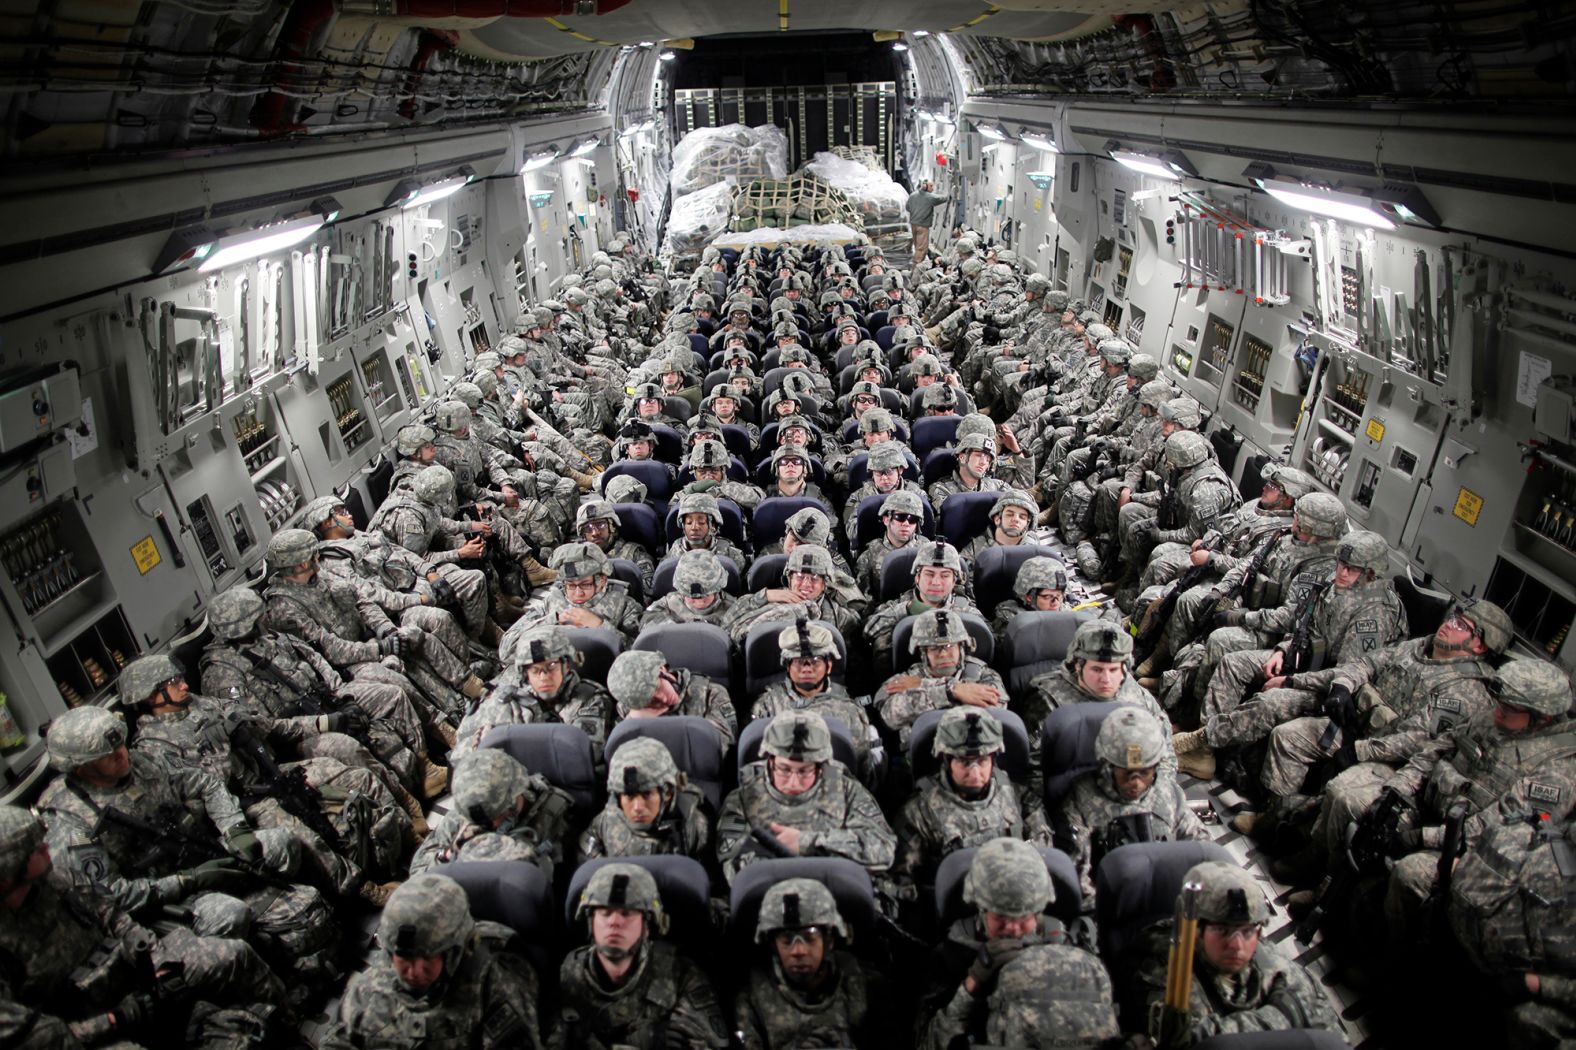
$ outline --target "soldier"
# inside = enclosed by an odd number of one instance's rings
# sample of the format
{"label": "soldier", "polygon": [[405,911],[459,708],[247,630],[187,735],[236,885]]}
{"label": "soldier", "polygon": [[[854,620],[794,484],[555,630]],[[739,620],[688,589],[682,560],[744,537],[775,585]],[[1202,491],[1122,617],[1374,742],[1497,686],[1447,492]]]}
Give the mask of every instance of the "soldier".
{"label": "soldier", "polygon": [[1203,840],[1209,837],[1173,776],[1162,773],[1160,765],[1170,743],[1155,720],[1133,706],[1121,706],[1103,719],[1093,747],[1099,766],[1075,782],[1055,815],[1059,835],[1064,835],[1079,872],[1085,908],[1093,908],[1095,891],[1093,874],[1107,852],[1126,844],[1153,841]]}
{"label": "soldier", "polygon": [[609,691],[617,703],[618,718],[655,718],[671,715],[703,718],[717,729],[722,738],[725,749],[733,743],[737,734],[737,717],[727,690],[706,678],[683,668],[671,668],[662,653],[645,650],[629,650],[619,654],[612,663],[607,676]]}
{"label": "soldier", "polygon": [[1065,607],[1068,578],[1065,567],[1056,559],[1046,556],[1036,556],[1023,561],[1015,576],[1012,597],[999,602],[994,612],[993,629],[999,638],[1004,638],[1007,627],[1016,616],[1025,611],[1059,611]]}
{"label": "soldier", "polygon": [[578,671],[581,658],[560,626],[544,623],[518,634],[502,654],[508,663],[486,698],[461,721],[451,757],[476,749],[490,730],[503,726],[536,723],[561,723],[578,726],[590,740],[597,756],[614,721],[614,702],[601,686],[581,678]]}
{"label": "soldier", "polygon": [[822,717],[811,711],[788,711],[774,717],[766,730],[761,747],[762,757],[740,770],[740,786],[725,799],[718,823],[718,856],[728,880],[761,855],[840,856],[863,865],[877,875],[885,871],[893,862],[895,838],[873,796],[833,759],[830,734]]}
{"label": "soldier", "polygon": [[576,533],[582,541],[597,546],[609,559],[622,558],[635,565],[647,590],[651,588],[655,564],[652,554],[643,546],[631,540],[622,538],[619,532],[622,522],[611,501],[593,498],[582,503],[576,513],[575,523]]}
{"label": "soldier", "polygon": [[1005,489],[998,496],[989,514],[990,527],[962,549],[961,556],[965,562],[971,565],[983,550],[992,547],[1020,546],[1027,543],[1027,534],[1038,518],[1039,508],[1034,499],[1024,492],[1016,489]]}
{"label": "soldier", "polygon": [[1192,431],[1183,430],[1166,439],[1165,462],[1169,472],[1157,515],[1152,521],[1125,530],[1122,539],[1122,557],[1126,570],[1125,579],[1135,582],[1155,544],[1170,542],[1188,544],[1204,535],[1241,503],[1235,486],[1217,461],[1208,439]]}
{"label": "soldier", "polygon": [[128,751],[126,726],[120,717],[101,707],[84,705],[55,718],[47,741],[50,765],[63,774],[46,788],[38,804],[57,874],[95,907],[132,915],[155,914],[165,905],[182,905],[205,935],[244,936],[249,924],[256,946],[277,972],[319,983],[334,974],[339,932],[328,904],[313,887],[282,882],[300,864],[299,842],[284,830],[254,829],[224,784],[195,764],[167,765],[156,755]]}
{"label": "soldier", "polygon": [[632,641],[638,631],[642,608],[629,594],[626,582],[611,579],[607,555],[597,545],[581,542],[560,544],[553,552],[549,563],[558,576],[554,584],[535,595],[522,618],[506,632],[499,653],[507,654],[518,635],[543,623],[586,628],[608,627]]}
{"label": "soldier", "polygon": [[718,1050],[727,1044],[716,994],[702,972],[667,942],[656,939],[667,930],[668,922],[654,878],[644,869],[624,862],[605,865],[593,874],[575,905],[575,919],[585,919],[592,943],[569,952],[560,967],[561,1010],[547,1044],[555,1050],[621,1046],[644,1050]]}
{"label": "soldier", "polygon": [[506,751],[483,747],[462,757],[455,766],[451,809],[435,822],[432,832],[410,860],[409,872],[413,877],[431,869],[433,865],[472,860],[523,860],[537,865],[551,880],[556,866],[564,861],[569,838],[572,801],[569,795],[528,770]]}
{"label": "soldier", "polygon": [[921,545],[913,563],[914,587],[877,608],[864,624],[864,634],[871,647],[875,666],[890,666],[892,641],[897,624],[906,617],[940,609],[961,613],[978,613],[972,602],[961,593],[966,577],[965,568],[956,548],[944,541],[928,541]]}
{"label": "soldier", "polygon": [[846,603],[850,600],[862,601],[862,596],[851,579],[838,573],[829,551],[824,547],[807,543],[796,545],[783,569],[783,587],[768,587],[740,598],[735,604],[724,626],[737,642],[742,640],[756,623],[803,619],[822,620],[832,624],[846,637],[858,628],[860,613]]}
{"label": "soldier", "polygon": [[[1113,701],[1141,708],[1152,714],[1164,732],[1170,734],[1169,719],[1154,697],[1136,682],[1131,673],[1133,637],[1113,622],[1105,620],[1091,620],[1078,625],[1062,667],[1037,677],[1029,683],[1030,696],[1024,704],[1023,714],[1032,736],[1037,738],[1037,730],[1051,710],[1072,704],[1094,701]],[[1174,775],[1176,767],[1174,754],[1161,759],[1165,771]]]}
{"label": "soldier", "polygon": [[928,497],[918,483],[905,477],[905,472],[909,466],[909,454],[904,445],[895,441],[884,441],[873,447],[867,455],[868,478],[859,489],[850,494],[847,506],[845,529],[850,545],[857,541],[857,508],[864,499],[877,495],[889,495],[903,490],[928,501]]}
{"label": "soldier", "polygon": [[952,474],[937,481],[929,487],[928,496],[938,515],[947,497],[957,492],[972,491],[1000,492],[1008,487],[1005,482],[991,476],[997,450],[996,442],[992,436],[975,434],[959,440],[955,448],[957,466]]}
{"label": "soldier", "polygon": [[769,462],[769,469],[774,480],[765,490],[765,497],[796,497],[816,500],[830,511],[831,501],[816,483],[810,479],[809,453],[802,447],[790,444],[780,444],[772,453]]}
{"label": "soldier", "polygon": [[725,591],[729,575],[719,558],[709,550],[693,550],[680,555],[673,576],[674,589],[646,607],[641,619],[641,627],[669,623],[704,623],[721,627],[737,603],[737,597]]}
{"label": "soldier", "polygon": [[881,504],[879,517],[883,525],[883,533],[867,544],[857,559],[856,582],[866,595],[880,596],[881,570],[887,555],[897,550],[918,548],[925,540],[919,530],[923,520],[922,498],[919,493],[903,490],[889,494]]}
{"label": "soldier", "polygon": [[832,673],[841,658],[832,632],[822,624],[801,617],[778,634],[779,657],[785,670],[785,679],[770,684],[755,700],[751,708],[754,718],[769,718],[790,710],[813,710],[822,716],[842,720],[853,738],[859,768],[853,771],[868,783],[875,783],[884,767],[884,755],[878,734],[865,710],[863,702],[850,696],[842,682],[833,678]]}
{"label": "soldier", "polygon": [[752,968],[734,1004],[734,1041],[745,1050],[769,1050],[805,1046],[868,1048],[887,1044],[889,1032],[880,1022],[880,1003],[873,1001],[879,994],[853,954],[842,949],[852,938],[829,888],[814,879],[796,878],[774,884],[762,898],[754,941],[771,947]]}
{"label": "soldier", "polygon": [[914,723],[925,713],[959,705],[986,708],[1006,706],[1007,688],[999,673],[971,654],[976,645],[961,617],[949,610],[934,610],[918,614],[908,643],[916,661],[904,671],[888,679],[877,693],[884,724],[899,735],[900,745],[906,750]]}
{"label": "soldier", "polygon": [[832,543],[832,520],[824,509],[817,507],[805,507],[786,518],[783,539],[756,549],[757,558],[779,553],[790,554],[801,545],[809,544],[826,548],[831,557],[836,572],[852,580],[854,573],[847,561]]}
{"label": "soldier", "polygon": [[[420,717],[398,685],[367,680],[348,680],[313,648],[298,638],[263,628],[264,601],[253,589],[237,586],[220,593],[208,603],[208,622],[214,637],[201,656],[202,681],[212,695],[231,698],[273,718],[296,723],[309,719],[319,732],[296,741],[298,752],[306,757],[328,756],[350,765],[378,769],[365,761],[362,743],[397,777],[391,786],[434,799],[448,786],[448,769],[431,761]],[[420,835],[425,824],[419,804],[414,806],[395,793]]]}
{"label": "soldier", "polygon": [[[1193,960],[1188,1019],[1182,1034],[1170,1045],[1191,1046],[1217,1035],[1295,1029],[1320,1029],[1342,1035],[1341,1025],[1320,983],[1261,934],[1270,912],[1260,884],[1248,872],[1229,863],[1203,862],[1188,870],[1182,884],[1198,886],[1198,932]],[[1151,937],[1151,948],[1136,976],[1151,1010],[1157,1011],[1166,994],[1168,951],[1163,928]]]}
{"label": "soldier", "polygon": [[[979,847],[964,883],[964,899],[978,908],[978,916],[963,920],[949,932],[931,1002],[940,1008],[922,1021],[922,1047],[941,1050],[962,1042],[1000,1046],[1098,1046],[1120,1034],[1108,976],[1098,957],[1073,944],[1061,922],[1042,913],[1055,897],[1046,863],[1033,846],[1012,838],[997,838]],[[966,961],[958,957],[970,946]]]}
{"label": "soldier", "polygon": [[[215,1050],[232,1045],[238,1029],[257,1034],[288,1020],[285,989],[254,950],[242,940],[199,936],[177,925],[159,937],[126,912],[82,894],[55,871],[42,824],[24,808],[0,805],[0,957],[7,963],[0,984],[0,1041],[25,1050],[66,1050],[131,1035],[155,1040],[154,1045],[184,1045]],[[185,994],[202,1001],[182,1006]]]}
{"label": "soldier", "polygon": [[1119,541],[1122,534],[1150,521],[1158,508],[1162,494],[1160,490],[1166,443],[1171,435],[1181,430],[1197,430],[1202,424],[1201,405],[1190,396],[1169,396],[1157,400],[1157,428],[1135,435],[1134,454],[1124,460],[1126,467],[1122,476],[1101,483],[1095,497],[1094,531],[1103,539]]}
{"label": "soldier", "polygon": [[665,745],[653,738],[639,737],[626,740],[608,761],[607,804],[592,820],[579,840],[579,864],[596,858],[678,854],[688,856],[710,867],[712,818],[703,792],[688,782]]}
{"label": "soldier", "polygon": [[922,895],[931,893],[937,868],[949,853],[1003,837],[1027,840],[1038,846],[1051,846],[1051,829],[1039,799],[1020,791],[996,762],[1005,749],[1002,723],[990,715],[965,707],[949,709],[937,727],[931,751],[940,761],[939,772],[919,780],[914,793],[904,805],[896,823],[898,846],[892,873],[897,880],[916,885]]}
{"label": "soldier", "polygon": [[420,472],[435,461],[436,451],[434,444],[436,433],[431,427],[420,423],[412,423],[402,427],[397,431],[394,446],[397,462],[390,480],[389,495],[406,490]]}
{"label": "soldier", "polygon": [[475,1047],[493,1050],[516,1046],[534,1050],[541,1047],[536,1007],[540,994],[537,980],[529,965],[503,948],[515,932],[499,924],[473,920],[465,891],[454,880],[439,874],[416,875],[396,892],[380,918],[377,937],[383,954],[351,979],[340,1002],[336,1021],[322,1040],[323,1050],[413,1050],[436,1046]]}
{"label": "soldier", "polygon": [[676,557],[689,550],[709,550],[720,557],[728,557],[742,571],[748,563],[743,552],[721,532],[724,523],[717,497],[708,492],[691,492],[678,498],[678,520],[683,534],[668,547],[665,557]]}

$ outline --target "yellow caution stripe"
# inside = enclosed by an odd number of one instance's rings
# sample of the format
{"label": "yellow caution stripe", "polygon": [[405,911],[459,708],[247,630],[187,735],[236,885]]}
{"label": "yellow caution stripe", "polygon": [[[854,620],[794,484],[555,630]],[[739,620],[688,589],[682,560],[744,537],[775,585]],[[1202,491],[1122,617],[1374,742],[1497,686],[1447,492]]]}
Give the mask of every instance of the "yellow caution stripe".
{"label": "yellow caution stripe", "polygon": [[957,32],[977,25],[993,15],[1000,12],[1003,9],[993,4],[988,4],[986,11],[974,18],[951,28],[946,32]]}
{"label": "yellow caution stripe", "polygon": [[614,42],[598,39],[582,33],[566,25],[557,19],[545,16],[544,21],[561,31],[580,40],[602,46],[615,47],[620,45]]}

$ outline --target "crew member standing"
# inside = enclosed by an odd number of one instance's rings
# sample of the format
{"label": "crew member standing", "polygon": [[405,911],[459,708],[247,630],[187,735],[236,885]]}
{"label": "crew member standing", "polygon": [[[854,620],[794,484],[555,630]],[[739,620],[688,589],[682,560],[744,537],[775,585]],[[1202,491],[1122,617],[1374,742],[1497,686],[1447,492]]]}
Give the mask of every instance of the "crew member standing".
{"label": "crew member standing", "polygon": [[928,250],[930,231],[936,207],[949,199],[945,196],[934,193],[933,183],[929,180],[923,180],[916,191],[910,195],[905,206],[910,222],[912,237],[912,256],[915,261],[922,259]]}

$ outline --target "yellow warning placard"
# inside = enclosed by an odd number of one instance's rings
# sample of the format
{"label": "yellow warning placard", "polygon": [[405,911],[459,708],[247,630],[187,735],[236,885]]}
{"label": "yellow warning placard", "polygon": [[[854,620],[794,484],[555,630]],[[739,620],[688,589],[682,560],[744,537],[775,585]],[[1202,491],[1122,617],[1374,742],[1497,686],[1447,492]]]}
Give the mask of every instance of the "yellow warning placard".
{"label": "yellow warning placard", "polygon": [[152,536],[148,535],[131,547],[131,553],[140,574],[146,574],[160,563],[162,559]]}
{"label": "yellow warning placard", "polygon": [[1465,487],[1461,487],[1453,509],[1454,516],[1475,528],[1483,505],[1483,498]]}
{"label": "yellow warning placard", "polygon": [[1365,428],[1365,433],[1368,438],[1376,442],[1382,442],[1385,432],[1385,425],[1376,419],[1370,419]]}

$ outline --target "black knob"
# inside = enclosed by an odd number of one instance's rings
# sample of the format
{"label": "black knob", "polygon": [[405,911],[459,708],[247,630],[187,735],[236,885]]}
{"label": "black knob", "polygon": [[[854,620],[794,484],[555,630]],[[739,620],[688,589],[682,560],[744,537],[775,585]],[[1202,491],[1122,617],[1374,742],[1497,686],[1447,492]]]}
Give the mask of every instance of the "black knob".
{"label": "black knob", "polygon": [[49,403],[41,398],[36,398],[33,403],[33,410],[35,415],[42,416],[49,414]]}

